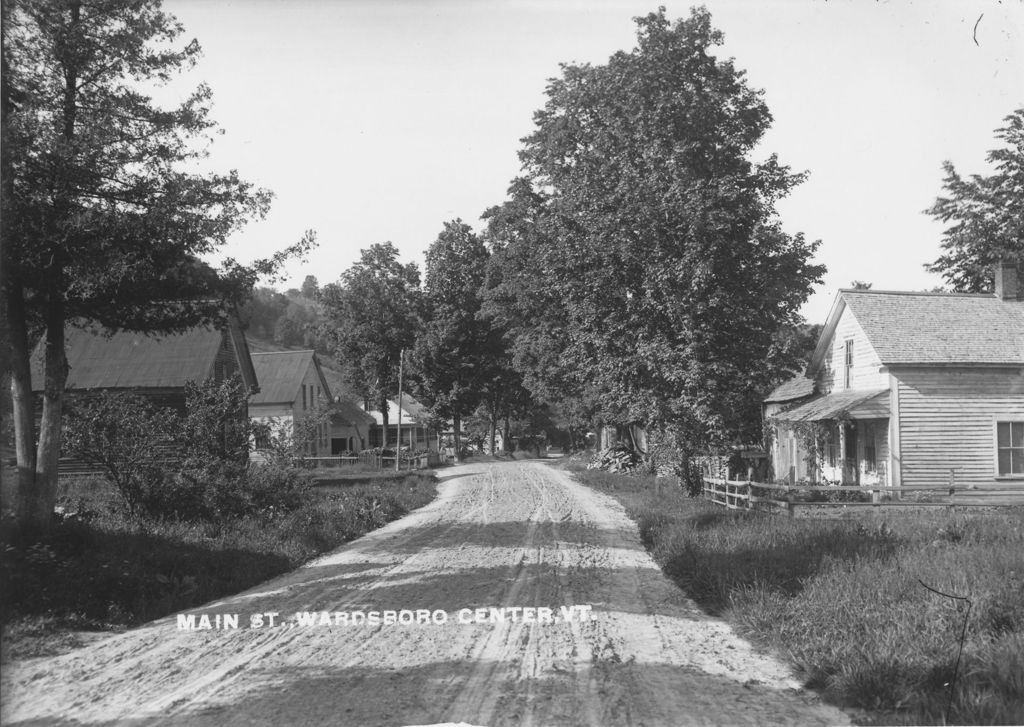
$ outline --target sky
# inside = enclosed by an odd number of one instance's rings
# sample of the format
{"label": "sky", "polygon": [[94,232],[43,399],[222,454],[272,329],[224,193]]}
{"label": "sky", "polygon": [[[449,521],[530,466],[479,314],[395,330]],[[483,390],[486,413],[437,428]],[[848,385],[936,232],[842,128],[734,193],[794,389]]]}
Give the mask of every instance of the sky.
{"label": "sky", "polygon": [[[419,263],[446,220],[459,218],[480,230],[480,213],[505,199],[509,183],[521,171],[517,153],[545,99],[545,85],[563,62],[602,64],[616,51],[633,49],[636,40],[634,18],[657,9],[655,0],[165,0],[164,5],[203,46],[204,58],[185,80],[192,85],[205,80],[213,89],[213,116],[225,131],[212,145],[210,164],[219,169],[237,168],[242,177],[276,193],[271,212],[233,237],[225,252],[243,261],[265,256],[298,240],[306,229],[316,230],[320,246],[303,262],[292,262],[282,287],[297,287],[307,274],[332,283],[373,243],[393,241],[405,260]],[[945,0],[876,2],[788,0],[706,0],[714,24],[726,38],[714,54],[735,59],[753,87],[761,89],[775,120],[754,157],[777,153],[781,162],[810,176],[777,206],[785,230],[822,241],[816,257],[829,271],[801,312],[811,322],[823,322],[837,290],[859,279],[881,290],[924,290],[943,283],[922,267],[938,257],[943,226],[924,212],[942,192],[942,162],[949,159],[961,173],[990,173],[985,154],[998,144],[993,132],[1014,109],[1024,107],[1024,0]],[[691,3],[664,2],[669,19],[688,16]]]}

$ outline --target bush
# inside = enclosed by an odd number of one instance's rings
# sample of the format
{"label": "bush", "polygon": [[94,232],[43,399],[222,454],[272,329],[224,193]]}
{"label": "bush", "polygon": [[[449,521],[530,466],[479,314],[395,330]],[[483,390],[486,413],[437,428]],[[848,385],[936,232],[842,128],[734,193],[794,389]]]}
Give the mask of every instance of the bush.
{"label": "bush", "polygon": [[235,462],[247,462],[253,426],[249,418],[247,405],[249,393],[240,377],[235,376],[222,382],[211,380],[201,383],[187,382],[185,386],[186,408],[185,416],[178,423],[176,442],[187,458],[205,460],[223,460]]}
{"label": "bush", "polygon": [[238,378],[225,381],[186,385],[186,416],[153,407],[147,400],[135,395],[106,393],[77,399],[69,409],[65,432],[67,453],[100,467],[109,481],[116,486],[128,511],[156,519],[220,521],[265,512],[284,512],[299,506],[309,482],[308,476],[278,460],[264,467],[248,467],[247,456],[251,426],[244,412],[247,393]]}
{"label": "bush", "polygon": [[68,406],[63,437],[65,453],[100,468],[108,480],[116,487],[129,511],[134,512],[140,507],[148,492],[158,489],[164,478],[163,465],[160,458],[176,428],[176,415],[171,411],[155,409],[146,399],[133,394],[105,392],[73,399]]}
{"label": "bush", "polygon": [[310,478],[304,471],[279,465],[249,466],[218,460],[191,459],[183,463],[181,467],[148,490],[143,501],[143,513],[152,518],[165,518],[194,521],[199,520],[221,521],[232,518],[289,511],[300,506],[309,486]]}

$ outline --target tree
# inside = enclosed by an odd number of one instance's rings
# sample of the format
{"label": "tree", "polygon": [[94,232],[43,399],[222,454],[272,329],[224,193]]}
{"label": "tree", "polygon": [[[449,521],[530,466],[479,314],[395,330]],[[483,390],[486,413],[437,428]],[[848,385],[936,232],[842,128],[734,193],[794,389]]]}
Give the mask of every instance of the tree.
{"label": "tree", "polygon": [[382,412],[385,437],[388,430],[388,399],[397,395],[399,358],[403,350],[411,348],[415,340],[421,316],[420,274],[414,262],[403,266],[398,260],[398,251],[391,242],[384,242],[361,251],[360,260],[343,273],[338,283],[328,284],[321,289],[320,298],[327,316],[329,333],[333,341],[336,358],[348,382],[358,394],[370,401]]}
{"label": "tree", "polygon": [[454,422],[456,461],[461,457],[461,427],[463,419],[474,411],[481,398],[481,390],[492,369],[489,358],[495,348],[489,322],[478,318],[489,253],[483,243],[467,224],[457,220],[444,223],[442,231],[426,252],[425,309],[427,319],[412,356],[421,394],[432,403],[431,412],[435,417]]}
{"label": "tree", "polygon": [[986,160],[996,168],[990,176],[973,175],[963,178],[948,160],[943,165],[945,175],[943,186],[945,193],[926,212],[948,226],[944,232],[941,246],[944,251],[935,261],[926,267],[930,272],[939,273],[955,292],[984,292],[992,289],[994,265],[1003,261],[1015,262],[1019,268],[1024,266],[1024,108],[1020,108],[1005,118],[1005,126],[996,130],[995,135],[1006,145],[988,152]]}
{"label": "tree", "polygon": [[520,377],[522,383],[539,401],[578,400],[583,396],[578,380],[572,375],[570,361],[561,359],[568,346],[568,319],[559,313],[563,302],[559,289],[551,287],[543,266],[545,253],[555,256],[555,233],[548,228],[549,217],[544,196],[534,191],[529,180],[519,177],[510,185],[508,201],[486,211],[482,217],[487,220],[486,237],[492,252],[488,267],[481,315],[491,323],[492,329],[502,331],[510,365]]}
{"label": "tree", "polygon": [[260,286],[254,289],[251,297],[240,310],[240,320],[248,334],[266,340],[274,339],[279,319],[283,316],[289,305],[288,298],[272,288]]}
{"label": "tree", "polygon": [[[184,29],[153,0],[14,0],[3,4],[3,239],[2,281],[4,313],[11,348],[12,392],[18,472],[18,509],[20,521],[44,528],[50,524],[55,498],[66,368],[64,326],[97,322],[112,330],[179,331],[198,324],[223,320],[227,306],[241,303],[260,275],[274,272],[285,259],[312,246],[312,235],[275,256],[244,267],[229,257],[218,272],[201,259],[216,250],[248,219],[264,215],[272,195],[241,180],[236,173],[204,174],[195,171],[215,127],[208,115],[210,90],[202,84],[176,108],[160,109],[146,92],[147,86],[168,82],[178,71],[193,66],[201,51],[197,42],[175,46]],[[37,443],[29,370],[30,343],[37,336],[43,340],[45,377]]]}
{"label": "tree", "polygon": [[799,322],[798,310],[825,269],[810,262],[817,244],[782,231],[773,205],[803,178],[779,163],[774,155],[757,164],[748,158],[772,120],[761,93],[747,86],[743,72],[709,52],[723,41],[705,9],[695,9],[687,19],[670,24],[663,10],[638,19],[638,48],[615,54],[605,66],[563,65],[561,77],[549,82],[546,106],[535,114],[535,128],[520,153],[526,174],[512,184],[510,201],[488,214],[504,240],[502,281],[489,297],[489,312],[509,322],[515,334],[516,358],[532,391],[566,388],[596,403],[597,414],[607,421],[636,422],[679,430],[693,446],[717,446],[757,435],[759,401],[772,376],[765,364],[780,327]]}
{"label": "tree", "polygon": [[316,300],[319,290],[318,279],[312,275],[307,275],[304,279],[301,289],[301,296],[310,300]]}

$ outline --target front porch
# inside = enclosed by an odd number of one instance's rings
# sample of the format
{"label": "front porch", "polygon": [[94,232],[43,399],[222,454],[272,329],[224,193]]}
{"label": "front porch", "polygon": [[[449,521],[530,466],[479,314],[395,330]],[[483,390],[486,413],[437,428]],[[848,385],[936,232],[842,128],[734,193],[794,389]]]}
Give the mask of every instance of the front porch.
{"label": "front porch", "polygon": [[846,391],[824,396],[775,415],[773,419],[775,439],[772,450],[775,479],[789,483],[834,484],[853,486],[889,486],[889,411],[888,390],[872,391]]}

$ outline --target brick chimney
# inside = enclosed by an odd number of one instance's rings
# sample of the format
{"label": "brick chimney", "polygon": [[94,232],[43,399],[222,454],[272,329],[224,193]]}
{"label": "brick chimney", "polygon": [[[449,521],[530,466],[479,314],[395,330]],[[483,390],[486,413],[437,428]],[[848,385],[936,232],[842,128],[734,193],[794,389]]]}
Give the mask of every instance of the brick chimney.
{"label": "brick chimney", "polygon": [[1001,300],[1016,301],[1019,296],[1019,286],[1017,269],[1015,263],[1004,261],[999,263],[995,267],[995,296]]}

